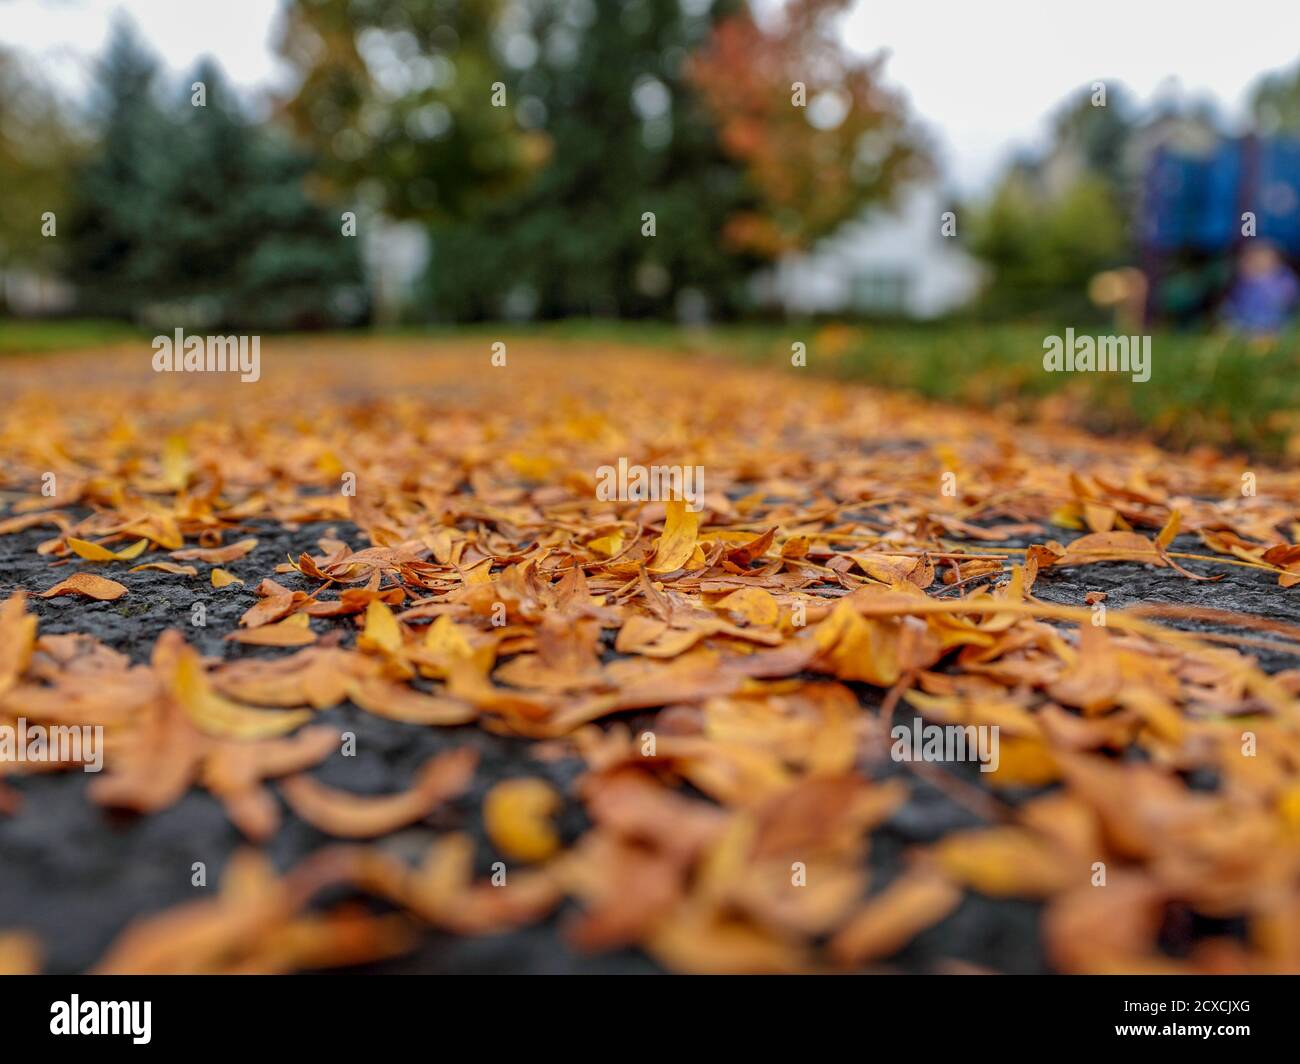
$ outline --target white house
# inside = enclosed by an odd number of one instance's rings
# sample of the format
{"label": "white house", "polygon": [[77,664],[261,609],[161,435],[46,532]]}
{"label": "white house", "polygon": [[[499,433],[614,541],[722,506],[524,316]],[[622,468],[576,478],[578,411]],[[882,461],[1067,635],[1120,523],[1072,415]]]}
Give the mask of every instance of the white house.
{"label": "white house", "polygon": [[918,185],[901,193],[896,211],[877,210],[845,224],[808,253],[786,256],[756,279],[756,293],[760,301],[792,315],[850,313],[900,316],[920,319],[935,318],[962,306],[978,292],[983,269],[953,238],[942,235],[943,215],[950,205],[937,185]]}

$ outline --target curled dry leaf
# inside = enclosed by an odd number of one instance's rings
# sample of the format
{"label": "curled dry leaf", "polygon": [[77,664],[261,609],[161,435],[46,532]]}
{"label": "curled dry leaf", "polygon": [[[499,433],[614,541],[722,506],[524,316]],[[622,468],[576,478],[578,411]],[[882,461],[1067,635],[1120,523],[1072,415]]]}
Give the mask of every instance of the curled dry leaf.
{"label": "curled dry leaf", "polygon": [[310,627],[307,614],[296,614],[283,621],[255,628],[232,632],[225,638],[229,641],[252,645],[267,646],[292,647],[308,645],[316,641],[317,637]]}
{"label": "curled dry leaf", "polygon": [[255,537],[249,537],[224,547],[200,548],[190,548],[171,551],[171,557],[180,561],[198,561],[214,565],[230,563],[246,556],[256,548],[258,541]]}
{"label": "curled dry leaf", "polygon": [[81,597],[101,601],[113,601],[127,594],[127,588],[118,582],[86,572],[78,572],[40,594],[41,598],[50,598],[64,595]]}
{"label": "curled dry leaf", "polygon": [[856,965],[895,953],[919,933],[948,916],[961,901],[962,891],[934,870],[920,869],[905,873],[860,908],[837,933],[830,944],[831,953],[841,964]]}
{"label": "curled dry leaf", "polygon": [[195,567],[172,562],[151,562],[132,567],[129,572],[154,571],[159,571],[175,575],[196,576],[198,571]]}
{"label": "curled dry leaf", "polygon": [[173,700],[202,731],[219,737],[255,739],[277,736],[292,730],[311,717],[309,712],[251,708],[231,701],[212,690],[197,654],[174,629],[163,633],[155,650],[154,668],[164,688]]}
{"label": "curled dry leaf", "polygon": [[670,572],[683,568],[692,560],[697,548],[699,515],[687,509],[686,503],[678,500],[671,500],[666,505],[666,515],[663,532],[656,547],[655,553],[647,566],[649,572],[660,573]]}
{"label": "curled dry leaf", "polygon": [[281,782],[281,792],[296,815],[327,834],[342,838],[371,838],[386,834],[424,818],[443,802],[462,793],[468,785],[477,762],[477,754],[469,748],[462,748],[433,758],[420,769],[411,788],[398,794],[382,796],[358,795],[330,788],[307,776],[295,776]]}

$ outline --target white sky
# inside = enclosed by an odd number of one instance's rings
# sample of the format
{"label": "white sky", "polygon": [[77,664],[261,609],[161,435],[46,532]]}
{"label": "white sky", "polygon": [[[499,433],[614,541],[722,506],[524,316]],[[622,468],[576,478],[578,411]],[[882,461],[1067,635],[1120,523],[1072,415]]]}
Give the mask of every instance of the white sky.
{"label": "white sky", "polygon": [[1031,146],[1043,137],[1045,117],[1068,95],[1097,81],[1122,81],[1145,104],[1172,78],[1183,94],[1212,96],[1228,120],[1243,116],[1249,88],[1259,75],[1300,62],[1300,0],[974,0],[860,0],[845,22],[845,38],[857,50],[870,53],[886,48],[891,54],[885,69],[887,80],[905,89],[915,111],[939,136],[946,177],[962,191],[983,188],[1016,146]]}
{"label": "white sky", "polygon": [[[937,141],[948,183],[967,193],[985,188],[1011,152],[1040,140],[1046,115],[1068,94],[1097,80],[1123,81],[1144,103],[1173,80],[1182,93],[1211,96],[1229,119],[1241,115],[1248,89],[1260,74],[1300,62],[1300,0],[925,0],[860,0],[843,24],[847,43],[862,53],[888,49],[887,80],[905,89],[914,109]],[[283,83],[284,72],[270,48],[279,0],[0,0],[0,42],[38,54],[44,70],[75,91],[84,85],[85,60],[103,47],[114,10],[127,10],[169,68],[185,72],[205,53],[213,54],[235,83],[248,90]]]}

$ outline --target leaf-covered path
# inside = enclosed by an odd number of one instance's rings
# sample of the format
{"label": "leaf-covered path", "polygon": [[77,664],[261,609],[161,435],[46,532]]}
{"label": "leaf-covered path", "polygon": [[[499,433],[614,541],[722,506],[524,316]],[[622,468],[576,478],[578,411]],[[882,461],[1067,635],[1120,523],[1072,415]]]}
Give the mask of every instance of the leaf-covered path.
{"label": "leaf-covered path", "polygon": [[[386,970],[713,970],[1300,971],[1300,737],[1297,733],[1300,475],[928,405],[777,368],[770,371],[600,346],[510,341],[501,367],[487,343],[267,342],[257,384],[211,373],[155,374],[140,348],[4,362],[7,400],[0,436],[0,726],[103,728],[103,772],[16,755],[0,760],[0,970],[265,971],[357,965]],[[670,469],[684,498],[627,498]]]}

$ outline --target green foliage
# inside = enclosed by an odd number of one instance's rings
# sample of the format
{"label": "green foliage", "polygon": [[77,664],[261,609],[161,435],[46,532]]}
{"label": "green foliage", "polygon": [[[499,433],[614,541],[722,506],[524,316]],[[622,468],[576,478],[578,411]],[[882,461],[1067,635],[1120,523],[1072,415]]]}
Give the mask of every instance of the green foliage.
{"label": "green foliage", "polygon": [[1281,133],[1300,136],[1300,65],[1289,71],[1273,73],[1261,79],[1254,91],[1251,100],[1251,109],[1258,131],[1266,135]]}
{"label": "green foliage", "polygon": [[0,322],[0,355],[5,355],[82,349],[98,345],[145,338],[141,330],[121,321],[85,319],[42,320],[6,319]]}
{"label": "green foliage", "polygon": [[1105,103],[1099,103],[1094,88],[1086,87],[1060,107],[1053,117],[1053,144],[1058,149],[1067,148],[1077,154],[1088,174],[1105,181],[1116,194],[1127,193],[1131,176],[1126,170],[1125,155],[1137,123],[1136,114],[1137,106],[1128,90],[1118,83],[1105,86]]}
{"label": "green foliage", "polygon": [[984,298],[985,309],[996,314],[1050,313],[1087,315],[1086,286],[1093,273],[1123,262],[1128,249],[1127,224],[1113,192],[1102,179],[1086,176],[1073,183],[1059,198],[1047,199],[1038,195],[1014,174],[999,187],[989,205],[976,213],[971,230],[970,249],[991,268],[992,277]]}
{"label": "green foliage", "polygon": [[[550,161],[529,186],[487,208],[479,218],[436,226],[427,289],[438,316],[460,318],[492,317],[516,309],[546,317],[579,314],[638,316],[696,309],[726,316],[743,305],[745,281],[756,259],[728,252],[720,234],[728,214],[750,201],[741,170],[722,154],[712,122],[685,82],[685,60],[732,4],[717,3],[709,16],[687,16],[678,0],[641,0],[637,3],[588,5],[581,21],[573,18],[577,5],[545,0],[531,6],[531,21],[519,31],[547,45],[536,63],[509,77],[510,95],[521,115],[549,138]],[[643,214],[654,213],[655,236],[643,235]]]}
{"label": "green foliage", "polygon": [[58,240],[42,236],[42,214],[53,211],[57,223],[65,220],[67,170],[76,156],[77,146],[59,100],[39,78],[11,52],[0,50],[0,200],[0,271],[16,266],[48,270],[57,265]]}
{"label": "green foliage", "polygon": [[542,142],[519,127],[510,108],[490,106],[493,87],[504,75],[491,49],[503,5],[501,0],[294,0],[288,6],[279,51],[300,74],[300,87],[283,108],[298,134],[314,149],[326,178],[339,190],[392,218],[431,221],[472,216],[481,205],[518,186],[541,160]]}
{"label": "green foliage", "polygon": [[[360,260],[355,241],[342,237],[339,216],[314,203],[304,190],[311,159],[272,131],[249,123],[214,65],[202,65],[177,99],[160,100],[156,65],[127,27],[119,25],[98,72],[94,117],[100,138],[95,152],[77,172],[73,187],[70,270],[83,308],[93,314],[194,327],[303,327],[355,320],[363,312]],[[207,106],[192,106],[190,84],[203,82]]]}
{"label": "green foliage", "polygon": [[[880,151],[902,121],[891,96],[879,88],[875,64],[849,57],[830,28],[845,0],[799,0],[785,32],[761,33],[747,17],[747,1],[617,0],[291,0],[279,49],[300,74],[299,88],[283,110],[316,149],[331,183],[372,216],[425,222],[432,239],[430,262],[415,314],[428,320],[471,320],[515,316],[732,316],[748,306],[748,281],[760,259],[819,236],[892,189],[904,150]],[[791,79],[807,79],[817,120],[791,106]],[[760,126],[780,127],[781,135],[755,141],[753,104],[765,108]],[[642,233],[646,213],[654,213],[655,235]],[[826,117],[827,105],[846,109],[837,122]],[[778,248],[760,238],[765,231],[787,241]]]}

